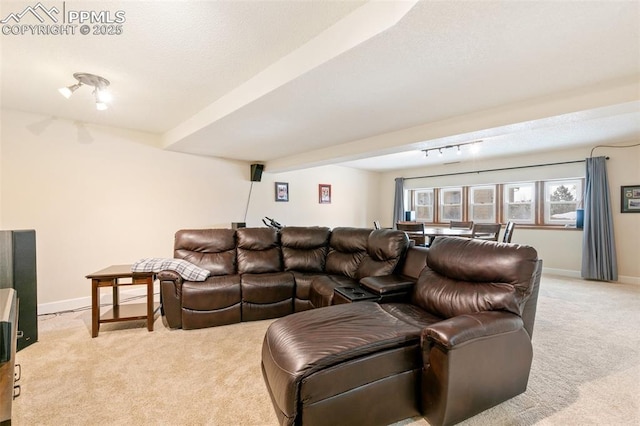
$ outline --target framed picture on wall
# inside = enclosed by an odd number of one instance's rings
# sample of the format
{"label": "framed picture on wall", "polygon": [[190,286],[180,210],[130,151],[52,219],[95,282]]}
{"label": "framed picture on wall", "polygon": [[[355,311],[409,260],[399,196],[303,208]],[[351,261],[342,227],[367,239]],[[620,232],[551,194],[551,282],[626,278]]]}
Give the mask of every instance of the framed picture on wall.
{"label": "framed picture on wall", "polygon": [[327,184],[319,184],[319,203],[322,204],[330,204],[331,202],[331,185]]}
{"label": "framed picture on wall", "polygon": [[289,200],[289,194],[288,183],[279,182],[275,182],[275,201],[278,202],[288,202]]}
{"label": "framed picture on wall", "polygon": [[640,213],[640,185],[634,185],[632,186],[621,186],[621,213]]}

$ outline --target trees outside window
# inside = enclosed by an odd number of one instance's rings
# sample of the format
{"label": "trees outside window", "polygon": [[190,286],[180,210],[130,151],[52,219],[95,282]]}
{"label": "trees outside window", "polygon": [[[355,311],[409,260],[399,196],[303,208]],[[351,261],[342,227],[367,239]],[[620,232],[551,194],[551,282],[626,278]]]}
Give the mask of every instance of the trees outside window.
{"label": "trees outside window", "polygon": [[571,224],[576,222],[576,210],[582,195],[581,181],[577,180],[564,180],[562,181],[549,181],[545,182],[545,215],[544,219],[546,224],[562,224],[560,223]]}
{"label": "trees outside window", "polygon": [[576,210],[582,206],[583,188],[583,178],[571,178],[560,180],[513,182],[472,186],[415,189],[410,191],[411,208],[416,211],[416,220],[430,223],[445,224],[451,221],[472,220],[477,223],[506,222],[510,221],[538,226],[554,226],[573,225],[576,221]]}

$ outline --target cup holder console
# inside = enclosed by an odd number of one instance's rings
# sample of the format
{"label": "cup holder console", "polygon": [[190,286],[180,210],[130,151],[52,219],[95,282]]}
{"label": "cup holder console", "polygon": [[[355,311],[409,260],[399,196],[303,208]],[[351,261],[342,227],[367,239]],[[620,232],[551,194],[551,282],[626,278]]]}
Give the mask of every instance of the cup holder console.
{"label": "cup holder console", "polygon": [[344,286],[346,287],[340,287],[336,288],[336,291],[345,297],[350,301],[369,300],[374,300],[378,298],[378,296],[372,293],[371,293],[364,289],[359,287],[350,287]]}

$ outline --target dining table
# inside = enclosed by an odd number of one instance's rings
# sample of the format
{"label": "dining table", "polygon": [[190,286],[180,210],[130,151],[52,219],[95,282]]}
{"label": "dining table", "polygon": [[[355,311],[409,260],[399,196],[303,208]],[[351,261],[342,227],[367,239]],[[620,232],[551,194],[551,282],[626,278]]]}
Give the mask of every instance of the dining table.
{"label": "dining table", "polygon": [[[476,236],[482,236],[482,234],[474,233],[472,229],[462,228],[436,227],[424,227],[424,238],[427,240],[425,245],[429,246],[437,236],[450,236],[459,237],[472,238]],[[409,237],[419,241],[422,236],[422,232],[407,232]],[[415,224],[417,222],[398,222],[401,223],[411,223]]]}
{"label": "dining table", "polygon": [[429,227],[428,227],[424,227],[424,233],[425,237],[429,239],[429,246],[437,236],[450,236],[472,238],[474,237],[473,231],[472,229],[456,228]]}

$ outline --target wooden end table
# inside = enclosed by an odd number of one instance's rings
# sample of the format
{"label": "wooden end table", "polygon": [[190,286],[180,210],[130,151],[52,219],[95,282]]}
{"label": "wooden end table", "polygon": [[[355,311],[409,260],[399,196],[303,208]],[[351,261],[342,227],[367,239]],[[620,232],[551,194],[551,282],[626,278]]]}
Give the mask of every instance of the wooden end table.
{"label": "wooden end table", "polygon": [[[98,337],[100,323],[104,323],[147,319],[147,331],[153,331],[154,314],[159,304],[154,303],[154,291],[153,286],[155,274],[151,272],[133,273],[130,265],[113,265],[86,276],[92,283],[92,338]],[[118,287],[130,285],[147,285],[146,303],[128,304],[119,305]],[[112,309],[101,316],[100,311],[100,291],[101,287],[113,287]],[[126,282],[119,281],[126,278]]]}

